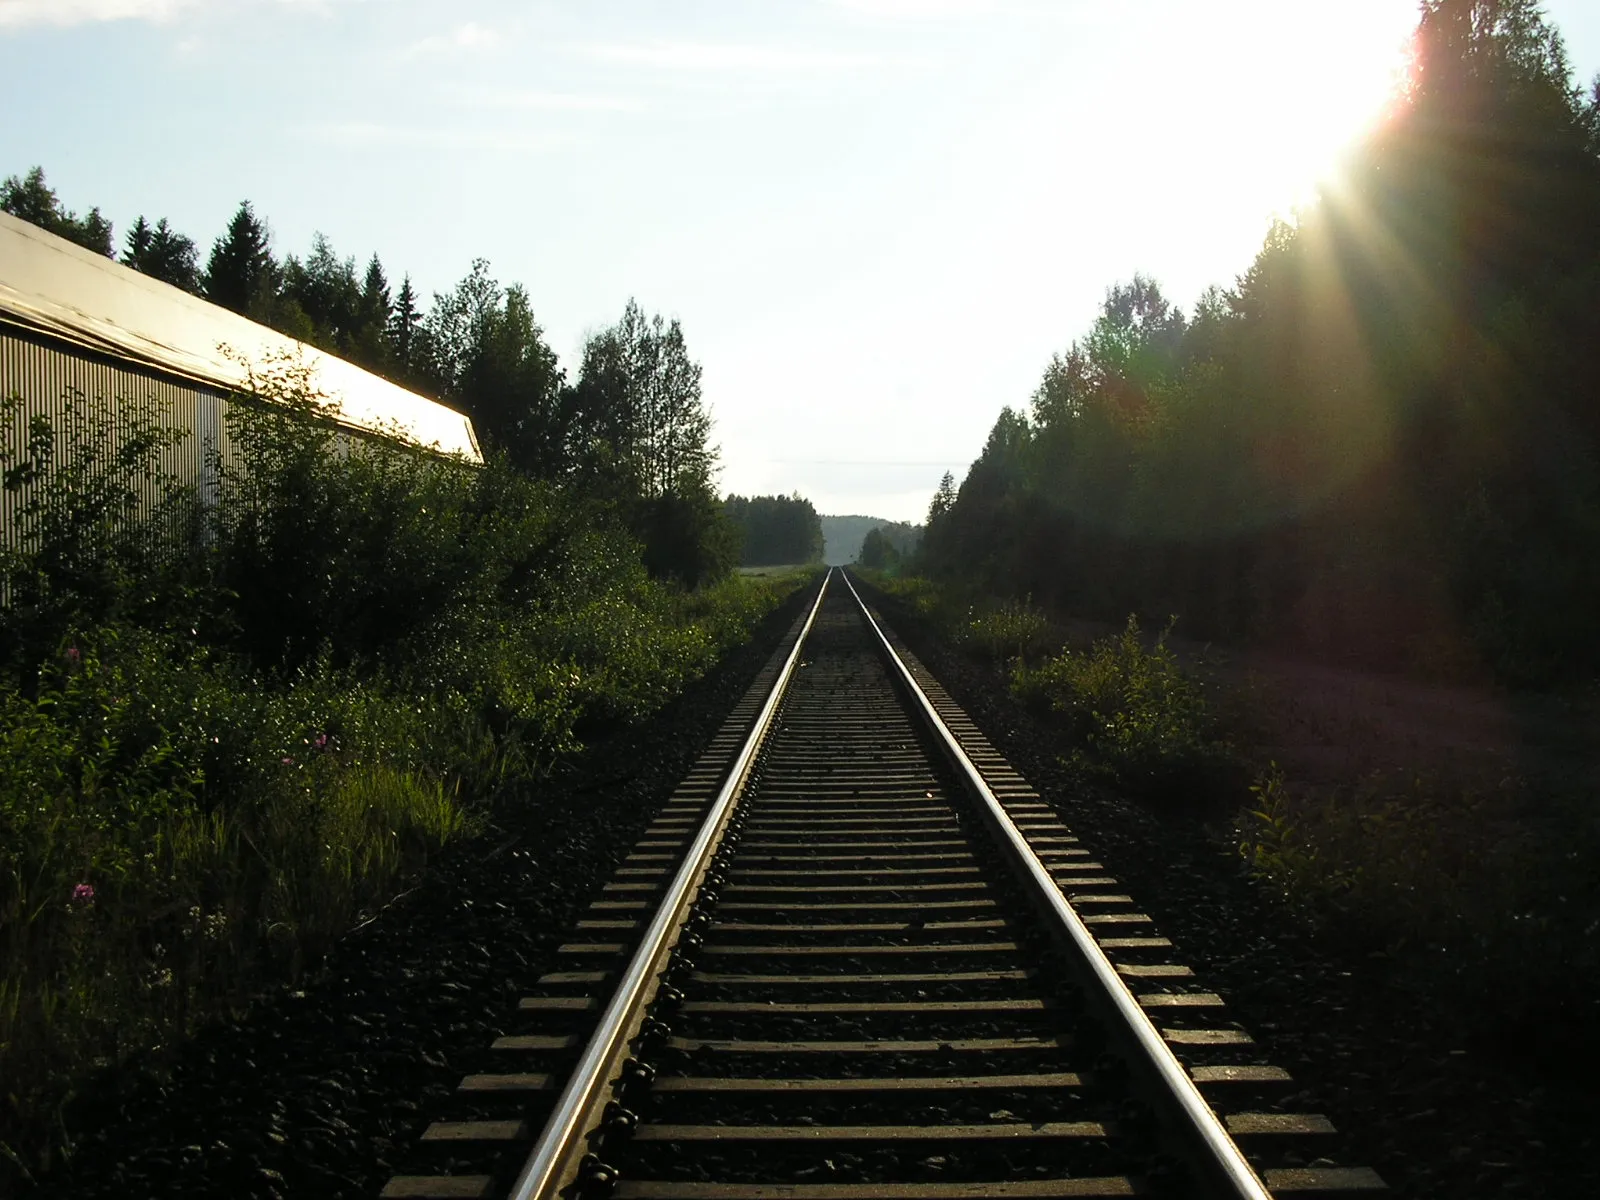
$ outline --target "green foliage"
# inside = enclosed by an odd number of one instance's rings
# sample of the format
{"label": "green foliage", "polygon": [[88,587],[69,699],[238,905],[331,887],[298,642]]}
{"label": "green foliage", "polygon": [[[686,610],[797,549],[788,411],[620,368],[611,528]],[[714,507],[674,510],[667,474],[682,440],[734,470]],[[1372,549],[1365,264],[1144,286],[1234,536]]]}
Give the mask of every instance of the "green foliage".
{"label": "green foliage", "polygon": [[166,546],[183,543],[191,531],[184,518],[193,508],[193,494],[164,467],[165,456],[187,436],[165,426],[154,408],[73,394],[62,427],[40,414],[23,423],[21,399],[14,397],[0,404],[0,482],[12,498],[12,515],[0,553],[0,583],[7,601],[6,619],[0,623],[0,670],[13,680],[25,675],[53,651],[71,625],[115,618],[159,606],[165,600],[156,584]]}
{"label": "green foliage", "polygon": [[891,539],[880,529],[872,529],[863,539],[856,560],[859,565],[866,569],[890,572],[897,570],[901,561],[901,555]]}
{"label": "green foliage", "polygon": [[247,673],[235,659],[132,626],[104,625],[68,639],[39,673],[34,697],[0,692],[0,1057],[0,1069],[21,1112],[48,1110],[63,1064],[115,1060],[243,997],[265,975],[293,975],[318,958],[364,909],[385,899],[394,880],[471,827],[475,820],[422,762],[424,722],[413,701],[319,668],[280,688]]}
{"label": "green foliage", "polygon": [[173,229],[164,216],[152,227],[141,214],[127,234],[125,251],[121,260],[124,265],[192,293],[198,293],[200,289],[197,247],[191,239]]}
{"label": "green foliage", "polygon": [[701,397],[701,365],[689,358],[681,325],[658,314],[648,318],[632,299],[617,324],[593,335],[585,345],[579,379],[562,397],[560,438],[571,475],[595,494],[611,498],[644,545],[644,559],[653,576],[695,586],[726,574],[737,562],[740,535],[717,500],[712,485],[718,451],[709,442],[711,422]]}
{"label": "green foliage", "polygon": [[953,596],[952,589],[921,576],[913,575],[893,575],[871,570],[862,570],[863,575],[877,588],[906,608],[917,618],[927,621],[943,632],[952,633],[969,610],[963,607]]}
{"label": "green foliage", "polygon": [[1326,894],[1332,881],[1319,876],[1321,861],[1315,848],[1302,841],[1299,821],[1289,794],[1287,778],[1274,761],[1257,775],[1249,790],[1254,799],[1241,814],[1237,844],[1240,854],[1257,878],[1274,880],[1297,904],[1310,902]]}
{"label": "green foliage", "polygon": [[744,566],[795,565],[821,561],[823,549],[822,522],[810,501],[796,493],[791,496],[742,496],[731,493],[723,502],[724,511],[739,533],[741,549],[739,563]]}
{"label": "green foliage", "polygon": [[226,231],[213,245],[202,280],[205,296],[216,303],[240,313],[253,316],[271,316],[277,311],[275,304],[282,271],[272,254],[268,227],[257,217],[249,201],[243,201],[230,221]]}
{"label": "green foliage", "polygon": [[1044,652],[1056,640],[1045,613],[1028,602],[1006,601],[980,612],[970,612],[960,640],[981,654],[999,661],[1030,658]]}
{"label": "green foliage", "polygon": [[1397,983],[1426,991],[1442,1015],[1483,1036],[1504,1037],[1503,1024],[1527,1026],[1589,1010],[1600,967],[1592,932],[1600,901],[1591,866],[1600,850],[1591,793],[1503,778],[1489,782],[1453,780],[1435,773],[1392,771],[1371,774],[1348,786],[1319,790],[1293,787],[1275,765],[1257,777],[1251,802],[1238,816],[1238,849],[1252,873],[1322,931],[1370,955],[1394,958]]}
{"label": "green foliage", "polygon": [[824,560],[831,565],[843,565],[859,561],[860,549],[865,538],[875,530],[881,533],[902,560],[909,558],[915,551],[923,533],[923,526],[860,515],[821,515],[820,520],[824,542],[823,549]]}
{"label": "green foliage", "polygon": [[258,372],[257,390],[227,410],[236,463],[218,466],[218,494],[204,498],[163,473],[163,456],[182,438],[157,410],[68,396],[63,420],[5,421],[0,449],[17,516],[4,559],[6,678],[0,682],[0,1070],[13,1106],[0,1114],[0,1141],[28,1161],[45,1152],[52,1109],[89,1066],[170,1041],[270,982],[296,978],[427,858],[479,827],[489,806],[529,795],[527,785],[603,728],[653,713],[737,642],[800,581],[727,579],[693,593],[651,580],[640,548],[611,507],[527,477],[498,458],[481,469],[338,429],[294,365]]}
{"label": "green foliage", "polygon": [[702,403],[699,364],[689,358],[680,322],[656,314],[648,318],[631,298],[619,322],[591,336],[585,346],[579,378],[568,400],[571,419],[567,432],[576,469],[583,475],[608,477],[612,486],[646,499],[708,491],[717,453],[709,443],[710,419]]}
{"label": "green foliage", "polygon": [[643,544],[643,560],[652,577],[676,582],[686,587],[695,587],[724,578],[738,562],[739,532],[708,487],[687,486],[679,493],[639,499],[626,507],[633,514],[630,525]]}
{"label": "green foliage", "polygon": [[48,186],[42,167],[35,166],[24,177],[10,176],[0,183],[0,210],[36,225],[92,251],[109,257],[113,255],[113,228],[97,207],[81,218],[62,206],[54,190]]}
{"label": "green foliage", "polygon": [[1034,667],[1018,660],[1012,671],[1012,692],[1031,707],[1064,716],[1070,736],[1082,747],[1079,763],[1139,794],[1155,798],[1206,799],[1221,783],[1230,765],[1226,749],[1219,739],[1200,684],[1183,671],[1161,633],[1153,647],[1145,647],[1136,618],[1130,616],[1122,634],[1096,641],[1088,652],[1066,650]]}

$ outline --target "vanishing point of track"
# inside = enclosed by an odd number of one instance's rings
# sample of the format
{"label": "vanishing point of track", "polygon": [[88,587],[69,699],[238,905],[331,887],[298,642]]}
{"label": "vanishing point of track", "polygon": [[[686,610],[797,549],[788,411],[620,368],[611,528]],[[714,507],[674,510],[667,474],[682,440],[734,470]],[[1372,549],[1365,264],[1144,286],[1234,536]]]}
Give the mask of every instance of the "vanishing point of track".
{"label": "vanishing point of track", "polygon": [[620,1200],[866,1200],[880,1198],[1341,1195],[1383,1188],[1373,1171],[1337,1164],[1332,1125],[1319,1114],[1293,1111],[1289,1075],[1271,1064],[1112,878],[835,572],[561,951],[561,969],[545,974],[519,1003],[516,1029],[494,1043],[495,1069],[463,1078],[450,1111],[425,1130],[410,1173],[393,1177],[382,1194],[392,1198],[612,1196]]}

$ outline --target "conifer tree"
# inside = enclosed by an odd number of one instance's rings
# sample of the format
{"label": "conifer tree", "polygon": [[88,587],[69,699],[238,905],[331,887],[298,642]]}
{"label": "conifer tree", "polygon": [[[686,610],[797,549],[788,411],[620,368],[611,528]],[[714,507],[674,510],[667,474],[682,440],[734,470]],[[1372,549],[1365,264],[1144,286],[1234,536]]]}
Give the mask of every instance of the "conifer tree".
{"label": "conifer tree", "polygon": [[196,246],[192,239],[172,229],[165,217],[152,227],[142,214],[126,235],[126,246],[122,258],[123,264],[158,279],[191,292],[199,292],[199,277]]}
{"label": "conifer tree", "polygon": [[279,276],[279,268],[270,250],[270,234],[264,222],[257,218],[249,202],[242,201],[223,236],[219,237],[212,248],[204,276],[204,293],[210,300],[243,314],[262,311],[270,306]]}
{"label": "conifer tree", "polygon": [[360,306],[360,323],[362,328],[375,328],[380,331],[386,328],[391,315],[391,301],[389,284],[378,255],[374,253],[369,262],[363,282]]}
{"label": "conifer tree", "polygon": [[403,373],[408,373],[416,367],[417,331],[422,319],[410,278],[406,275],[396,296],[388,322],[388,339],[396,364]]}
{"label": "conifer tree", "polygon": [[389,345],[389,331],[392,309],[389,285],[379,257],[374,253],[368,264],[362,286],[358,309],[357,323],[351,346],[352,355],[364,366],[382,372],[391,370],[392,358]]}

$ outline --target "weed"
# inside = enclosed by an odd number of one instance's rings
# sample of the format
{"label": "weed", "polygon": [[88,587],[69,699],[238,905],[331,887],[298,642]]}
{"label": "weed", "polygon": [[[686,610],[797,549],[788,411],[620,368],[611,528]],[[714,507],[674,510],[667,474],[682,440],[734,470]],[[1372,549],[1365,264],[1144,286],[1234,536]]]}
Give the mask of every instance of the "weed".
{"label": "weed", "polygon": [[1044,612],[1028,601],[1006,601],[982,611],[970,610],[963,631],[963,643],[987,657],[1000,661],[1029,658],[1045,652],[1053,641],[1050,624]]}
{"label": "weed", "polygon": [[1122,633],[1096,641],[1088,652],[1065,650],[1033,667],[1020,660],[1012,669],[1012,693],[1033,708],[1065,716],[1069,734],[1079,745],[1078,764],[1139,794],[1153,798],[1205,798],[1220,787],[1231,766],[1231,756],[1218,737],[1200,684],[1184,673],[1165,641],[1165,630],[1149,650],[1144,645],[1136,618],[1131,616]]}

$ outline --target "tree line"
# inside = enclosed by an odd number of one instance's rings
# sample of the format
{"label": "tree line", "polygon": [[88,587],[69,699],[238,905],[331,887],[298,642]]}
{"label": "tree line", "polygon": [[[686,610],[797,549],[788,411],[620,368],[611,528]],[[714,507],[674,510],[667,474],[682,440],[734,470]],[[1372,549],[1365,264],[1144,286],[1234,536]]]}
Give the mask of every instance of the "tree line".
{"label": "tree line", "polygon": [[522,284],[501,284],[479,258],[460,282],[425,305],[407,274],[396,288],[376,253],[362,269],[319,232],[305,257],[275,254],[269,227],[248,201],[242,202],[203,260],[197,243],[163,219],[136,218],[117,254],[113,228],[97,206],[81,217],[65,207],[38,166],[0,182],[0,209],[83,246],[467,412],[487,453],[502,456],[523,474],[573,487],[609,501],[641,541],[651,571],[692,584],[726,573],[738,556],[738,532],[725,515],[714,488],[718,454],[701,393],[699,364],[690,357],[680,323],[646,313],[631,299],[617,322],[588,338],[576,380],[569,380],[547,341]]}
{"label": "tree line", "polygon": [[1048,364],[1027,411],[1004,410],[960,487],[948,474],[931,504],[920,566],[935,576],[1120,622],[1130,610],[1161,620],[1177,613],[1182,631],[1381,665],[1542,683],[1600,667],[1600,217],[1600,87],[1576,87],[1560,36],[1531,0],[1429,0],[1422,6],[1409,75],[1387,119],[1346,162],[1341,179],[1292,221],[1275,223],[1253,265],[1229,288],[1211,288],[1186,315],[1144,276],[1112,287],[1092,328]]}
{"label": "tree line", "polygon": [[881,522],[864,536],[855,561],[864,567],[893,573],[898,571],[906,560],[914,554],[920,543],[923,528],[902,522]]}
{"label": "tree line", "polygon": [[741,540],[741,565],[760,566],[813,563],[821,560],[823,551],[823,535],[821,519],[810,501],[796,493],[790,496],[743,496],[731,493],[724,501],[725,512],[739,531]]}

